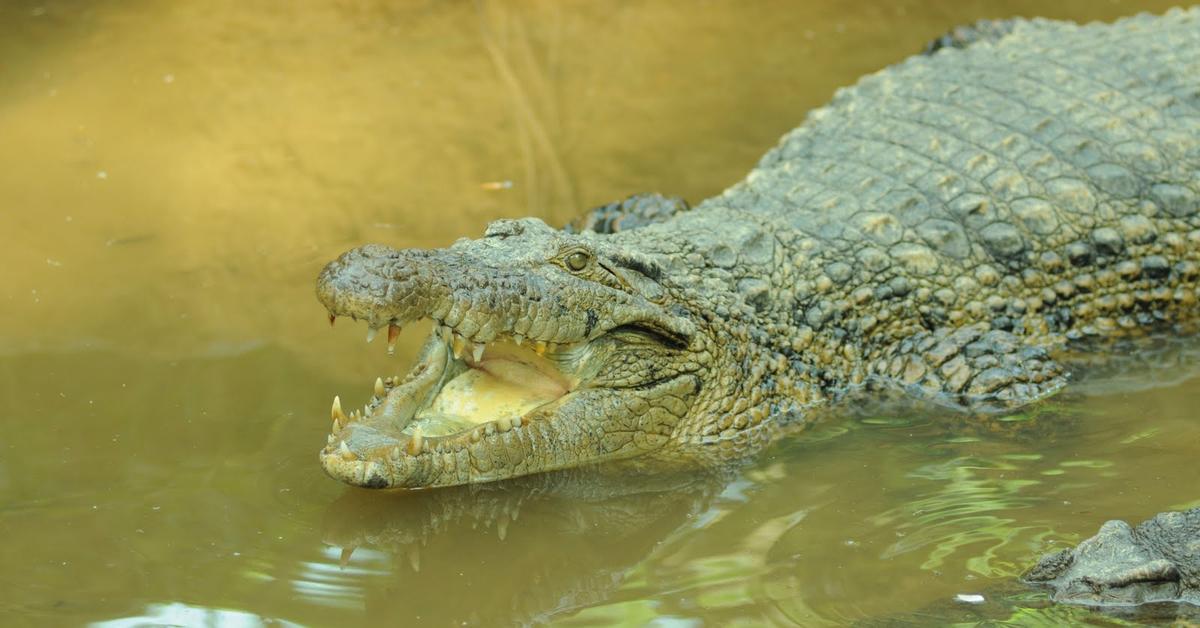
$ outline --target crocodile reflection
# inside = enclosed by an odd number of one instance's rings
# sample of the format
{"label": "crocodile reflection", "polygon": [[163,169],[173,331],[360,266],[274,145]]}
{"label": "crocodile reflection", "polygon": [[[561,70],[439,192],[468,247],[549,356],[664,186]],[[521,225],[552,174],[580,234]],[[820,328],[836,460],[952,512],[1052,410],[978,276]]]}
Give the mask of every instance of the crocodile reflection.
{"label": "crocodile reflection", "polygon": [[539,623],[604,601],[621,585],[627,571],[646,558],[659,543],[681,529],[690,518],[704,511],[737,474],[733,466],[705,473],[641,474],[629,469],[592,467],[523,477],[497,483],[389,493],[351,489],[328,507],[323,532],[325,543],[342,548],[343,565],[356,561],[355,549],[369,547],[390,554],[393,567],[386,581],[365,583],[367,614],[393,622],[432,616],[483,625]]}

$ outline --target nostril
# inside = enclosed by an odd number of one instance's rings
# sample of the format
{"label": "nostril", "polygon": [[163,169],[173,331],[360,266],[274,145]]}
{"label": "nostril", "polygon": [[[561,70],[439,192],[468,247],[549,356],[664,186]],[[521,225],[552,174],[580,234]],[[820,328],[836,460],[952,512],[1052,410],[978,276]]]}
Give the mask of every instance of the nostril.
{"label": "nostril", "polygon": [[351,252],[356,252],[365,257],[387,257],[394,256],[398,251],[389,246],[378,244],[364,244]]}
{"label": "nostril", "polygon": [[524,231],[524,226],[520,221],[508,219],[504,219],[491,222],[485,230],[484,237],[507,237],[521,235]]}

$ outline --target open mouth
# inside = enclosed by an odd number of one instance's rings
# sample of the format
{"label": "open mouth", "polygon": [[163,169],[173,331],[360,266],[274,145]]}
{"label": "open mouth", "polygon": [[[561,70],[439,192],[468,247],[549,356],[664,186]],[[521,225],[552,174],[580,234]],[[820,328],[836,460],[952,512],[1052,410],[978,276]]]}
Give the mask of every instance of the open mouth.
{"label": "open mouth", "polygon": [[[442,457],[438,467],[468,463],[467,448],[496,439],[510,439],[552,414],[552,409],[579,387],[589,351],[589,342],[559,344],[528,340],[519,335],[500,333],[487,343],[471,342],[449,327],[435,320],[436,327],[410,373],[404,378],[376,378],[371,399],[362,409],[347,413],[336,396],[331,411],[333,428],[320,458],[328,472],[339,479],[366,487],[392,485],[385,478],[390,467],[411,464],[426,456]],[[389,352],[400,329],[392,324],[389,328]]]}

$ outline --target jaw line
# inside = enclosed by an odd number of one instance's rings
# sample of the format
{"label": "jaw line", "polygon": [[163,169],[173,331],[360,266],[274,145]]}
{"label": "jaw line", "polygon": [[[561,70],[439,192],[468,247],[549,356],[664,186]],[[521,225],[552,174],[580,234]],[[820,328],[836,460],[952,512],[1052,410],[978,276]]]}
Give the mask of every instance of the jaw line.
{"label": "jaw line", "polygon": [[325,448],[320,452],[320,460],[328,475],[350,484],[374,488],[421,488],[429,485],[418,483],[393,482],[397,475],[388,474],[392,479],[383,478],[379,472],[435,455],[460,451],[535,422],[550,423],[557,417],[556,408],[574,395],[575,387],[569,388],[562,394],[526,410],[516,417],[486,420],[472,427],[434,435],[426,435],[415,429],[408,430],[422,412],[428,409],[452,380],[477,368],[477,363],[454,357],[436,329],[430,336],[408,375],[394,384],[389,383],[383,396],[374,396],[361,416],[357,411],[339,418],[336,405],[333,426]]}
{"label": "jaw line", "polygon": [[[500,364],[509,361],[529,370],[530,377],[562,382],[563,392],[538,400],[535,391],[515,408],[515,413],[497,413],[489,409],[468,415],[439,415],[436,410],[422,417],[441,396],[452,381],[477,368],[492,375],[482,364],[488,362],[486,350],[481,361],[473,359],[470,349],[460,354],[457,331],[434,320],[435,327],[406,377],[376,381],[376,394],[361,413],[342,414],[335,397],[333,428],[319,457],[328,476],[359,487],[419,489],[496,480],[561,468],[561,463],[518,468],[515,463],[497,466],[496,447],[511,449],[514,445],[523,450],[520,460],[559,439],[564,408],[585,392],[590,398],[598,363],[590,352],[597,342],[619,328],[634,328],[670,349],[681,349],[689,345],[694,329],[686,318],[654,316],[607,328],[570,343],[521,342],[498,339],[483,344],[499,351]],[[446,396],[474,395],[473,383],[468,381]],[[501,385],[543,380],[498,376]],[[416,429],[421,426],[435,426],[430,434]],[[608,385],[600,388],[618,390],[628,386]],[[584,351],[568,358],[562,353]],[[476,466],[482,458],[487,464]]]}

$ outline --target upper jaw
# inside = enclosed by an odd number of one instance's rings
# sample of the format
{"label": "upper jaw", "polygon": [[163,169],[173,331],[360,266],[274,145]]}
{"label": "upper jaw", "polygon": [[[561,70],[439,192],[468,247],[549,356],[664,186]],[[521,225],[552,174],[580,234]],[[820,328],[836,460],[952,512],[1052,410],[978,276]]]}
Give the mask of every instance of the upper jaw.
{"label": "upper jaw", "polygon": [[431,318],[436,326],[450,331],[449,343],[468,352],[499,339],[545,347],[590,341],[621,325],[637,323],[678,341],[685,341],[695,330],[688,318],[673,315],[645,298],[563,274],[544,263],[530,267],[517,263],[495,266],[457,250],[397,250],[377,245],[367,245],[347,252],[322,269],[315,291],[332,319],[343,315],[368,323],[368,339],[386,327],[390,344],[403,326],[417,320]]}

